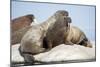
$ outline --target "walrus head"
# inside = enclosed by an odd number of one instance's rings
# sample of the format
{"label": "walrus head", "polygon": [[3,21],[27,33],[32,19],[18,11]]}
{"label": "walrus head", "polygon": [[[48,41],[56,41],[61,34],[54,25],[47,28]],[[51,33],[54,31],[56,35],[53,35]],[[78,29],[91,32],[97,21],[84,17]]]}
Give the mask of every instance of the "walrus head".
{"label": "walrus head", "polygon": [[55,16],[56,20],[60,19],[61,17],[65,18],[68,17],[68,11],[62,10],[58,10],[57,12],[56,10]]}
{"label": "walrus head", "polygon": [[64,22],[67,27],[69,27],[71,22],[72,22],[71,17],[70,19],[68,11],[62,10],[58,10],[55,14],[56,20],[58,20],[58,21],[63,23]]}

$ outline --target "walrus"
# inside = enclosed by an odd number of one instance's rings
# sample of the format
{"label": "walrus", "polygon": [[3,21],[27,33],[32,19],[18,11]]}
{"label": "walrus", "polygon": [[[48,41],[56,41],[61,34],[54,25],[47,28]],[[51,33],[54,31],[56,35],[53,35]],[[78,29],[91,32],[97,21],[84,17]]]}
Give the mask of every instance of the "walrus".
{"label": "walrus", "polygon": [[82,45],[83,46],[92,48],[92,45],[89,40],[85,34],[82,30],[75,26],[70,26],[69,30],[66,32],[64,33],[66,34],[65,37],[65,44],[73,45],[74,44]]}
{"label": "walrus", "polygon": [[22,16],[18,18],[12,20],[11,25],[11,45],[16,45],[14,44],[20,43],[23,36],[28,30],[30,28],[31,28],[32,25],[36,24],[36,20],[34,16],[35,15],[29,14],[28,15]]}
{"label": "walrus", "polygon": [[16,32],[14,31],[18,31],[18,30],[31,25],[32,22],[34,22],[34,17],[35,19],[34,15],[30,14],[16,18],[12,20],[11,21],[11,33]]}
{"label": "walrus", "polygon": [[52,27],[48,29],[46,35],[45,39],[47,43],[48,49],[50,49],[54,47],[64,43],[65,33],[65,31],[66,33],[69,28],[70,24],[72,21],[70,17],[68,16],[64,16],[66,17],[62,17],[58,20],[57,21]]}
{"label": "walrus", "polygon": [[[55,11],[57,12],[55,13],[48,19],[42,23],[34,26],[32,26],[32,29],[31,27],[23,37],[21,41],[21,44],[19,48],[20,55],[23,57],[27,65],[28,64],[33,64],[35,61],[33,55],[43,52],[45,52],[46,49],[43,47],[43,40],[46,35],[46,31],[50,28],[56,23],[58,22],[58,20],[63,17],[63,20],[62,18],[60,21],[61,22],[63,22],[67,19],[65,18],[64,20],[64,17],[67,17],[68,16],[68,12],[64,10],[57,10],[59,11]],[[68,25],[67,22],[66,25]]]}

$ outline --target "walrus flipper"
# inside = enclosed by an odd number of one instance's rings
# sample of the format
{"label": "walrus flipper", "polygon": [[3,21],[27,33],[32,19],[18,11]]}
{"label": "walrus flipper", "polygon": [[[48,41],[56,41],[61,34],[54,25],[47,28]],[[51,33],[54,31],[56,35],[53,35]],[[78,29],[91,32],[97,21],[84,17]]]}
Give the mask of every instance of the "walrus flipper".
{"label": "walrus flipper", "polygon": [[33,64],[34,62],[34,58],[32,54],[22,52],[21,49],[21,45],[19,48],[19,52],[22,57],[24,58],[25,64],[26,65]]}
{"label": "walrus flipper", "polygon": [[45,49],[43,48],[39,48],[37,52],[36,53],[28,52],[22,52],[21,49],[21,45],[19,48],[19,52],[22,57],[24,58],[25,64],[26,65],[31,65],[35,63],[35,58],[32,56],[39,53],[45,52]]}
{"label": "walrus flipper", "polygon": [[65,41],[65,44],[68,45],[73,45],[75,44],[70,41]]}

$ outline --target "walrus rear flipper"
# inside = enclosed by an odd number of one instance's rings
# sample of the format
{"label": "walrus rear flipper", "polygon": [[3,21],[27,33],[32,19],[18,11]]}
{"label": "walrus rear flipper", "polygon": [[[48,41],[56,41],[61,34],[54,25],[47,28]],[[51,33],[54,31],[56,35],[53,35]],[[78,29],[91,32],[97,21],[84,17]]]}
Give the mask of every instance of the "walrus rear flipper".
{"label": "walrus rear flipper", "polygon": [[23,57],[25,62],[24,65],[30,65],[34,64],[34,58],[32,54],[30,53],[22,52],[21,49],[21,45],[19,48],[19,52],[22,57]]}
{"label": "walrus rear flipper", "polygon": [[79,44],[86,47],[92,48],[92,45],[89,40],[85,37]]}
{"label": "walrus rear flipper", "polygon": [[24,62],[25,60],[25,65],[29,65],[34,64],[34,58],[32,54],[24,53],[23,52]]}
{"label": "walrus rear flipper", "polygon": [[[43,48],[38,47],[36,50],[36,51],[34,49],[36,48],[33,49],[34,50],[34,52],[33,51],[32,52],[26,52],[21,50],[21,46],[19,47],[19,53],[20,53],[20,55],[24,58],[25,64],[24,65],[32,65],[35,64],[36,60],[35,60],[34,55],[45,52],[45,49]],[[33,53],[32,53],[33,52]]]}

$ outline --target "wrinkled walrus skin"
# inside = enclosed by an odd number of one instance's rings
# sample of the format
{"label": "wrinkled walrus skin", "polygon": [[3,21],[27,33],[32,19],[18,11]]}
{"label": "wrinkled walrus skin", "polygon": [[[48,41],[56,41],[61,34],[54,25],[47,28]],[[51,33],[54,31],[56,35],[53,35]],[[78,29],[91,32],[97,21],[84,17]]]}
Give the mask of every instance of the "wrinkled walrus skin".
{"label": "wrinkled walrus skin", "polygon": [[75,26],[70,26],[69,30],[66,32],[65,43],[66,44],[72,45],[75,44],[82,45],[83,46],[92,48],[92,45],[86,36],[84,32],[77,27]]}
{"label": "wrinkled walrus skin", "polygon": [[[46,35],[47,30],[50,28],[52,28],[53,25],[58,22],[59,19],[63,17],[63,20],[61,22],[65,21],[67,19],[65,18],[64,20],[64,16],[68,16],[68,12],[64,10],[60,10],[58,11],[47,20],[44,22],[38,25],[32,26],[32,29],[31,27],[23,37],[21,41],[21,44],[19,49],[21,56],[23,56],[26,63],[28,63],[33,64],[35,61],[33,56],[31,56],[45,51],[45,48],[43,48],[43,40]],[[66,25],[68,25],[67,23]]]}

